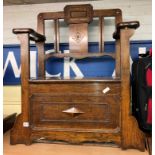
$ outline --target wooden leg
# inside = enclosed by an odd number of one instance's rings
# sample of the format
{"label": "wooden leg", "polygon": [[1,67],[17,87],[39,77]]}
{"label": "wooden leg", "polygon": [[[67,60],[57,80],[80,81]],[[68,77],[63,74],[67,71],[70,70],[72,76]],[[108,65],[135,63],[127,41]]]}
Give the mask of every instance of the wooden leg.
{"label": "wooden leg", "polygon": [[122,149],[127,149],[131,148],[138,149],[141,151],[145,151],[145,137],[142,131],[141,132],[138,126],[137,122],[131,115],[128,119],[127,124],[124,124],[124,129],[122,130],[124,130],[122,134]]}
{"label": "wooden leg", "polygon": [[152,155],[152,135],[151,134],[147,134],[146,137],[146,149],[148,150],[149,154],[150,155]]}
{"label": "wooden leg", "polygon": [[23,127],[22,114],[19,114],[16,119],[15,123],[12,129],[11,128],[10,137],[10,143],[11,145],[18,144],[24,144],[29,145],[31,144],[30,135],[30,131],[29,127]]}

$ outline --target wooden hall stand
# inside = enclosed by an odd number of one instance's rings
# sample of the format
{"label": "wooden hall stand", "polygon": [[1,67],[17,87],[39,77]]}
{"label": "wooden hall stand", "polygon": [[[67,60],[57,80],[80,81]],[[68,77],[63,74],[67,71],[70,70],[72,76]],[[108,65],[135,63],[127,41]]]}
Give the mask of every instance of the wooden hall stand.
{"label": "wooden hall stand", "polygon": [[[54,12],[40,13],[38,16],[38,27],[37,32],[28,28],[21,28],[13,29],[13,31],[19,38],[21,45],[21,73],[22,95],[22,112],[17,118],[14,126],[11,132],[11,144],[18,144],[20,143],[29,145],[33,142],[42,142],[63,141],[71,143],[94,142],[100,143],[105,142],[107,143],[112,142],[118,145],[123,149],[134,148],[144,151],[144,135],[139,129],[136,120],[130,113],[130,92],[129,45],[129,39],[134,34],[134,30],[139,27],[139,22],[135,21],[131,22],[122,22],[122,14],[120,9],[98,10],[93,10],[92,5],[69,5],[64,8],[64,12]],[[61,58],[68,57],[79,59],[90,57],[100,57],[103,56],[107,56],[112,57],[115,61],[116,77],[112,78],[110,77],[74,79],[53,78],[47,79],[45,76],[45,61],[50,58],[53,57]],[[112,53],[108,53],[104,52],[103,22],[105,17],[115,17],[115,22],[116,30],[113,36],[116,41],[116,51]],[[94,17],[99,19],[99,30],[100,34],[99,47],[99,51],[95,53],[88,52],[88,26]],[[45,20],[53,20],[55,31],[54,35],[55,39],[54,45],[55,53],[45,54],[44,50],[45,34],[45,28],[44,24]],[[59,22],[63,18],[69,27],[69,53],[59,53]],[[30,78],[29,48],[30,40],[35,41],[38,49],[38,78],[34,79]]]}

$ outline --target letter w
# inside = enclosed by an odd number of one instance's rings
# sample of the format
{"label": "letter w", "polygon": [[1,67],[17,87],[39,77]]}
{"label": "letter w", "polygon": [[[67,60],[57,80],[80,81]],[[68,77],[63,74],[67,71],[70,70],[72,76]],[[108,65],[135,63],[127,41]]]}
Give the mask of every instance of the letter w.
{"label": "letter w", "polygon": [[13,71],[13,72],[16,78],[19,78],[21,73],[21,65],[18,69],[18,66],[13,52],[11,50],[8,54],[8,56],[5,63],[3,73],[3,78],[4,76],[9,63],[9,61],[12,67]]}

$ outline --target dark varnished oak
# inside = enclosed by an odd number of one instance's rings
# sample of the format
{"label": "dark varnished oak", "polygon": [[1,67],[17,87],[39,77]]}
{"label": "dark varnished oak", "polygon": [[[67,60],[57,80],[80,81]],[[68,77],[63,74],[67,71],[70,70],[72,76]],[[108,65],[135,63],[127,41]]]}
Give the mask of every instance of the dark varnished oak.
{"label": "dark varnished oak", "polygon": [[[55,81],[50,82],[50,80],[46,81],[33,81],[32,79],[30,86],[31,102],[32,106],[31,113],[36,113],[31,118],[33,135],[32,133],[32,141],[36,141],[36,134],[42,132],[42,129],[46,127],[46,131],[50,133],[50,135],[44,135],[46,140],[53,136],[55,140],[62,140],[67,141],[73,143],[90,142],[92,141],[101,142],[109,136],[109,142],[115,142],[120,145],[120,134],[119,110],[120,91],[118,91],[120,87],[120,82],[108,82],[106,83],[101,81],[97,82],[76,80],[71,81],[67,80],[63,81]],[[75,107],[81,110],[83,113],[77,116],[69,115],[61,112],[71,107]],[[103,95],[102,89],[108,87],[106,86],[111,86],[111,93],[109,94]],[[56,132],[61,134],[55,135]],[[61,89],[59,87],[61,82]],[[117,113],[114,111],[117,110]]]}
{"label": "dark varnished oak", "polygon": [[[144,151],[145,146],[144,143],[145,142],[143,133],[139,129],[136,121],[130,112],[130,93],[129,46],[129,39],[134,34],[134,30],[139,26],[137,22],[122,22],[122,14],[120,9],[98,10],[93,10],[92,5],[85,5],[66,6],[63,12],[54,12],[40,13],[38,16],[38,25],[37,32],[31,29],[14,29],[13,31],[19,38],[21,45],[21,73],[22,95],[22,112],[17,118],[14,126],[11,131],[10,144],[24,144],[29,145],[34,142],[45,142],[47,143],[57,141],[79,144],[87,142],[106,143],[115,143],[123,149],[134,148]],[[74,79],[64,78],[45,78],[45,61],[50,58],[55,57],[61,58],[68,57],[79,59],[90,57],[100,57],[103,56],[109,56],[115,59],[116,78],[105,77],[93,78]],[[104,52],[104,38],[103,34],[104,26],[104,17],[114,17],[115,19],[116,30],[113,36],[116,40],[116,51],[112,53],[108,53]],[[93,20],[93,16],[99,18],[99,51],[91,54],[88,50],[88,29],[89,23]],[[55,33],[53,34],[55,39],[54,44],[55,53],[44,54],[44,44],[45,38],[44,34],[45,30],[44,21],[50,19],[54,21],[54,27]],[[69,47],[70,53],[59,53],[59,27],[59,20],[63,18],[69,27]],[[30,79],[29,45],[30,39],[35,41],[38,49],[38,78],[34,79]]]}

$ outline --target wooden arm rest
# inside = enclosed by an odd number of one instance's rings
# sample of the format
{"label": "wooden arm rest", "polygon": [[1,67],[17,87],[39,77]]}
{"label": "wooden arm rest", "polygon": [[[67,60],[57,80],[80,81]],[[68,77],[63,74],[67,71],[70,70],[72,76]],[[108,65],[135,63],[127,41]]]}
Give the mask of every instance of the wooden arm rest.
{"label": "wooden arm rest", "polygon": [[47,38],[43,35],[38,33],[32,29],[28,28],[16,28],[11,31],[15,34],[28,33],[30,34],[30,38],[29,36],[30,40],[32,40],[38,42],[45,41],[46,39]]}
{"label": "wooden arm rest", "polygon": [[130,22],[124,22],[118,23],[116,27],[116,31],[113,33],[113,38],[115,39],[119,39],[120,37],[120,30],[123,29],[128,28],[133,29],[137,29],[140,25],[139,21],[132,21]]}

